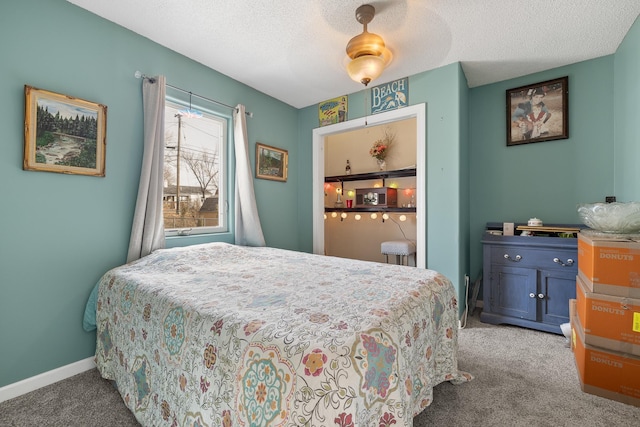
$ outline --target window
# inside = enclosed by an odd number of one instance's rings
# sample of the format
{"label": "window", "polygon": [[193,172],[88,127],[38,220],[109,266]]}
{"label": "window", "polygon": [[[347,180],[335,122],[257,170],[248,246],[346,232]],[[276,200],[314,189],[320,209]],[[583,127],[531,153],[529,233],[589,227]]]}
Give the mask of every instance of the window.
{"label": "window", "polygon": [[166,236],[211,233],[227,231],[226,190],[227,186],[226,169],[227,118],[188,107],[167,99],[165,105],[165,131],[163,213]]}

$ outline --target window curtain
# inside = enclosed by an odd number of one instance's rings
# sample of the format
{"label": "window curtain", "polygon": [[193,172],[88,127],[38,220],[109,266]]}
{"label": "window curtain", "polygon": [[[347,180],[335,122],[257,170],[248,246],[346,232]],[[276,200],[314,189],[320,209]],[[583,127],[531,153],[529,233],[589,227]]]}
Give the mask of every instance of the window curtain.
{"label": "window curtain", "polygon": [[162,208],[163,185],[164,147],[164,120],[166,81],[165,76],[159,76],[152,78],[144,78],[142,83],[143,97],[144,148],[141,172],[127,258],[127,263],[143,257],[160,248],[164,248],[165,242]]}
{"label": "window curtain", "polygon": [[252,173],[248,149],[248,142],[246,126],[245,106],[239,103],[234,111],[234,137],[236,164],[235,207],[235,243],[239,245],[248,246],[265,246],[265,242],[259,218],[255,196]]}

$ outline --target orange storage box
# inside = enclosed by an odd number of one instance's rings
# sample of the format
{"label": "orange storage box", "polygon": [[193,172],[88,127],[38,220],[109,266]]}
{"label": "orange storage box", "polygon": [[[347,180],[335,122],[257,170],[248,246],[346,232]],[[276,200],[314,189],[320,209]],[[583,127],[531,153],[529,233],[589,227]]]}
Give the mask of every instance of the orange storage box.
{"label": "orange storage box", "polygon": [[640,358],[625,354],[594,347],[584,343],[584,333],[577,317],[573,317],[572,322],[572,345],[576,366],[578,371],[581,389],[585,392],[640,407]]}
{"label": "orange storage box", "polygon": [[576,285],[576,309],[578,318],[584,332],[584,342],[587,344],[624,353],[640,356],[640,299],[613,296],[590,292],[582,279],[578,277]]}
{"label": "orange storage box", "polygon": [[627,297],[640,298],[640,240],[633,238],[620,238],[582,230],[578,235],[578,264],[579,274],[583,279],[590,291],[604,294]]}

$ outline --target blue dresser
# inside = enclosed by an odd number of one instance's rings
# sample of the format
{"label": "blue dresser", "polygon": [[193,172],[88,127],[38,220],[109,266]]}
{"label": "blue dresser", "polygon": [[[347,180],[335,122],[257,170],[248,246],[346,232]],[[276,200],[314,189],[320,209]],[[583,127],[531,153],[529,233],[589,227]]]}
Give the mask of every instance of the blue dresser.
{"label": "blue dresser", "polygon": [[[577,254],[577,237],[559,237],[561,232],[534,232],[534,236],[521,236],[517,228],[527,224],[516,224],[515,236],[507,236],[485,233],[482,240],[483,248],[483,310],[480,316],[482,322],[494,324],[509,324],[561,334],[560,324],[569,322],[569,299],[576,298]],[[585,226],[570,224],[553,224],[542,229],[581,228]],[[502,223],[487,223],[487,230],[502,230]]]}

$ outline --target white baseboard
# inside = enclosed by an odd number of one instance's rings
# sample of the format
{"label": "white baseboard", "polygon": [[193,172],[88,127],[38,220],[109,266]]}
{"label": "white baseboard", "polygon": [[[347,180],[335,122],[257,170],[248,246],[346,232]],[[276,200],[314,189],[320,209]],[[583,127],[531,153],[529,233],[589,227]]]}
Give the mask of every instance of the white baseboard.
{"label": "white baseboard", "polygon": [[0,403],[46,386],[89,370],[95,368],[94,356],[60,367],[6,386],[0,388]]}

